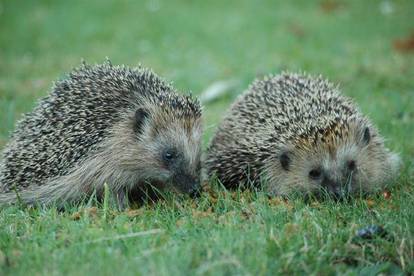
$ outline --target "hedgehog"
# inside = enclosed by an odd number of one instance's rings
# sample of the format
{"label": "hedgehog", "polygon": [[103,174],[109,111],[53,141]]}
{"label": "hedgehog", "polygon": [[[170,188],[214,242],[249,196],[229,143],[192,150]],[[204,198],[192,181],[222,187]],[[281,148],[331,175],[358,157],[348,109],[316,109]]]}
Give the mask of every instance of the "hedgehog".
{"label": "hedgehog", "polygon": [[383,139],[376,128],[351,99],[341,95],[338,87],[320,76],[315,77],[302,73],[291,73],[285,72],[279,75],[266,77],[261,80],[257,80],[237,99],[220,125],[208,147],[205,163],[207,174],[211,177],[216,177],[226,188],[260,187],[268,194],[276,196],[285,196],[293,194],[306,195],[332,195],[336,198],[343,198],[350,195],[371,193],[384,188],[396,176],[400,163],[399,156],[385,148]]}
{"label": "hedgehog", "polygon": [[148,69],[113,65],[108,61],[102,64],[90,65],[84,63],[62,79],[56,82],[48,96],[40,100],[35,108],[18,122],[17,126],[3,152],[0,168],[0,204],[14,203],[21,200],[23,203],[45,205],[54,203],[58,206],[72,202],[77,202],[92,195],[102,196],[105,185],[122,208],[129,203],[128,194],[151,187],[160,191],[174,191],[179,193],[190,194],[196,192],[200,185],[200,169],[202,124],[201,119],[201,107],[199,101],[193,97],[180,94],[168,83]]}

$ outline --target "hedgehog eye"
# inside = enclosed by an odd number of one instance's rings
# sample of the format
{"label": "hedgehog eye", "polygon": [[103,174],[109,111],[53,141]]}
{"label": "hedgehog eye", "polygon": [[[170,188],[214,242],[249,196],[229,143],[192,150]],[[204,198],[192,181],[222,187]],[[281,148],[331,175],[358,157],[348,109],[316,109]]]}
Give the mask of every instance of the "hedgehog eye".
{"label": "hedgehog eye", "polygon": [[363,138],[363,143],[364,141],[365,145],[368,145],[369,141],[370,143],[371,136],[370,131],[368,127],[366,127],[364,131]]}
{"label": "hedgehog eye", "polygon": [[167,150],[163,153],[163,160],[167,163],[169,163],[173,161],[177,156],[177,154],[175,150],[171,149]]}
{"label": "hedgehog eye", "polygon": [[283,169],[288,170],[291,162],[291,160],[287,152],[285,152],[281,154],[279,158],[280,160],[281,165]]}
{"label": "hedgehog eye", "polygon": [[353,171],[356,169],[356,161],[354,160],[350,160],[347,162],[347,166],[348,170]]}
{"label": "hedgehog eye", "polygon": [[315,168],[317,169],[312,169],[309,173],[309,177],[312,179],[316,180],[320,178],[322,174],[322,172],[320,168]]}
{"label": "hedgehog eye", "polygon": [[147,117],[148,119],[149,115],[149,111],[144,108],[138,108],[135,113],[135,117],[134,128],[135,132],[140,132],[142,129],[142,127]]}

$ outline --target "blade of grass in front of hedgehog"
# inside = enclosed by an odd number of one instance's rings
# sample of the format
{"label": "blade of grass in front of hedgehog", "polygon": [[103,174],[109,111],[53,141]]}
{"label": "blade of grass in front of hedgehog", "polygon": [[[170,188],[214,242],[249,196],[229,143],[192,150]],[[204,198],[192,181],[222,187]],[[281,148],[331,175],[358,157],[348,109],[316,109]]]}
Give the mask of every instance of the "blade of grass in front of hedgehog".
{"label": "blade of grass in front of hedgehog", "polygon": [[13,191],[15,192],[17,200],[18,205],[20,208],[24,208],[26,206],[23,202],[17,189],[16,185],[13,185]]}
{"label": "blade of grass in front of hedgehog", "polygon": [[103,220],[106,222],[108,219],[109,207],[110,193],[108,184],[105,181],[104,186],[104,194],[103,211]]}

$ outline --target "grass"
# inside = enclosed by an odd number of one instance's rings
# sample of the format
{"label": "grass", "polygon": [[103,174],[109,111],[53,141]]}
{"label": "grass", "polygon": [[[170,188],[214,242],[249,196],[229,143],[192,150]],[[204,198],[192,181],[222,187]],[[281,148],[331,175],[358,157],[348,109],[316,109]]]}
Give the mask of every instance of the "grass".
{"label": "grass", "polygon": [[[53,208],[28,209],[13,207],[0,209],[0,274],[18,275],[35,274],[66,274],[73,275],[95,273],[106,275],[119,274],[240,274],[247,275],[283,273],[334,274],[414,273],[414,134],[414,54],[395,47],[395,41],[407,37],[413,31],[412,16],[414,5],[413,1],[236,1],[207,1],[195,3],[188,1],[31,1],[0,1],[0,147],[4,146],[15,123],[24,112],[30,111],[38,98],[46,94],[53,81],[80,63],[81,57],[91,63],[103,61],[107,55],[114,64],[146,65],[173,82],[178,89],[197,94],[217,80],[237,79],[238,83],[233,95],[205,106],[205,128],[204,145],[208,143],[218,122],[236,94],[241,93],[256,76],[288,70],[321,74],[340,84],[344,93],[354,98],[387,138],[386,145],[400,153],[404,162],[401,175],[391,190],[391,199],[376,194],[368,200],[357,198],[350,202],[316,201],[269,199],[261,192],[228,192],[212,183],[213,189],[197,200],[172,198],[134,210],[119,212],[109,206],[72,206],[62,213]],[[371,224],[382,225],[392,238],[361,241],[353,239],[357,230]]]}

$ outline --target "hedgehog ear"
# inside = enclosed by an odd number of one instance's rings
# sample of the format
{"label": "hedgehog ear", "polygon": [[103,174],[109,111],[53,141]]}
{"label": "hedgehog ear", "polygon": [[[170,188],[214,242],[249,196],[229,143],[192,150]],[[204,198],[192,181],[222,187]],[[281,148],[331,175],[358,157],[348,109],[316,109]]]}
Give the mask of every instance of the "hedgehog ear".
{"label": "hedgehog ear", "polygon": [[290,153],[288,151],[284,151],[279,157],[280,162],[283,169],[287,171],[287,169],[288,171],[291,163]]}
{"label": "hedgehog ear", "polygon": [[143,124],[144,124],[145,120],[149,117],[149,113],[147,109],[143,108],[138,108],[135,113],[134,122],[134,131],[138,133],[141,132]]}
{"label": "hedgehog ear", "polygon": [[369,128],[370,127],[365,127],[363,134],[363,138],[362,140],[364,144],[364,145],[368,145],[371,139],[371,134]]}

